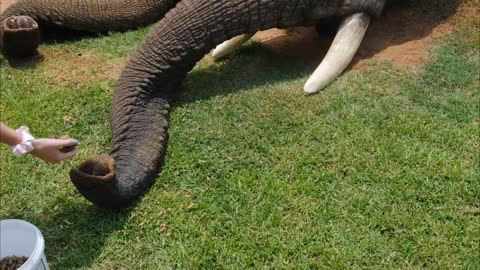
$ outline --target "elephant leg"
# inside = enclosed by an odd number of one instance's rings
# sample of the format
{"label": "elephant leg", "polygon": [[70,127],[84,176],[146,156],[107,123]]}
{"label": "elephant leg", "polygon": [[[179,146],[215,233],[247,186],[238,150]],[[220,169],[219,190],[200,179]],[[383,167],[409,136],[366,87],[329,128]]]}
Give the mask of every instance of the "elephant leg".
{"label": "elephant leg", "polygon": [[40,30],[37,22],[28,16],[11,16],[1,22],[3,31],[0,31],[0,47],[5,55],[14,55],[18,57],[24,57],[29,56],[35,53],[37,48],[40,43]]}
{"label": "elephant leg", "polygon": [[[81,0],[19,0],[0,13],[0,49],[7,57],[17,57],[32,55],[40,42],[39,31],[43,26],[57,26],[65,29],[82,31],[94,33],[98,32],[119,31],[129,30],[153,23],[165,15],[180,0]],[[9,23],[13,21],[21,21],[31,22],[27,24]]]}

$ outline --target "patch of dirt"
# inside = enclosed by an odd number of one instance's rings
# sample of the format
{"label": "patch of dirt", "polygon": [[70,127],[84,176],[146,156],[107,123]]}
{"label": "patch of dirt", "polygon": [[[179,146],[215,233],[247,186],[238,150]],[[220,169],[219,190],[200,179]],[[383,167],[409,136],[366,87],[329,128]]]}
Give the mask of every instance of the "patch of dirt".
{"label": "patch of dirt", "polygon": [[44,63],[49,74],[56,85],[65,85],[73,83],[89,82],[107,79],[117,80],[126,63],[127,59],[118,58],[112,59],[105,57],[89,51],[83,52],[64,50],[40,50],[41,55],[47,60]]}
{"label": "patch of dirt", "polygon": [[2,12],[17,0],[0,0],[0,13]]}
{"label": "patch of dirt", "polygon": [[[434,47],[434,40],[452,32],[459,25],[478,25],[478,16],[480,9],[480,0],[469,0],[462,4],[462,0],[444,0],[418,1],[409,0],[386,9],[382,17],[373,19],[360,48],[351,64],[352,69],[359,69],[369,60],[383,60],[390,61],[401,67],[415,68],[427,61],[428,50]],[[299,27],[288,30],[271,29],[257,33],[254,38],[275,52],[301,58],[308,64],[315,65],[319,64],[325,55],[334,37],[320,37],[314,27]]]}

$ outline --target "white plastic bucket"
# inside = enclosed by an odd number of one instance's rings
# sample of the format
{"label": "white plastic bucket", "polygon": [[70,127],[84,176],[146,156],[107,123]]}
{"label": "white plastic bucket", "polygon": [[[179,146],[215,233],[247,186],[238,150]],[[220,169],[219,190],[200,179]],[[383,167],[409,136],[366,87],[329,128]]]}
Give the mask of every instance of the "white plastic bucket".
{"label": "white plastic bucket", "polygon": [[44,252],[44,239],[39,229],[30,223],[22,220],[10,219],[0,221],[0,259],[10,256],[24,256],[29,258],[19,269],[22,270],[49,270],[49,269]]}

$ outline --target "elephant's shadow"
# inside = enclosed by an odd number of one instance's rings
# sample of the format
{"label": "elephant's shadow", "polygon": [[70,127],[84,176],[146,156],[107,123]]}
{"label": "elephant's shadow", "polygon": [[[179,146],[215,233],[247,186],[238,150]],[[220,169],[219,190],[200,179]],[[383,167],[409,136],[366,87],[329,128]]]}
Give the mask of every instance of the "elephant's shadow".
{"label": "elephant's shadow", "polygon": [[[308,66],[298,59],[285,55],[278,54],[261,45],[260,43],[254,41],[248,43],[236,51],[233,56],[217,64],[212,64],[207,67],[198,67],[188,74],[187,79],[184,81],[175,101],[175,106],[180,106],[198,100],[203,100],[218,96],[224,96],[233,93],[243,91],[247,91],[252,88],[294,80],[308,76],[310,71]],[[302,89],[298,89],[300,94]]]}
{"label": "elephant's shadow", "polygon": [[103,248],[106,240],[112,233],[120,231],[123,226],[129,217],[132,207],[119,211],[99,209],[94,206],[87,203],[78,204],[74,203],[68,204],[60,201],[56,204],[59,209],[53,209],[47,214],[39,214],[22,212],[20,213],[11,213],[8,218],[22,219],[30,222],[39,228],[43,235],[45,240],[45,252],[47,261],[52,268],[65,269],[70,269],[85,268],[91,265],[93,261],[97,259]]}

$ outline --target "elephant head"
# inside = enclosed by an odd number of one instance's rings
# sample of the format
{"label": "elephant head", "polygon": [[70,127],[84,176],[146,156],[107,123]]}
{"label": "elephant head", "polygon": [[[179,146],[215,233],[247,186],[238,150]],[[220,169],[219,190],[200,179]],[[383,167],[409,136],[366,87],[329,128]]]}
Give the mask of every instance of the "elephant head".
{"label": "elephant head", "polygon": [[[70,178],[82,195],[98,206],[113,208],[125,207],[141,197],[153,183],[159,173],[166,149],[170,103],[182,81],[197,62],[215,46],[226,40],[242,34],[272,28],[288,28],[296,26],[313,25],[320,20],[335,16],[351,17],[356,30],[359,21],[363,29],[368,22],[369,16],[378,16],[382,11],[386,0],[315,0],[301,1],[279,0],[182,0],[156,25],[123,70],[113,98],[111,114],[112,147],[109,155],[97,157],[87,161],[78,168],[71,170]],[[335,51],[342,51],[349,47],[357,47],[357,41],[342,38],[335,46],[341,47]],[[335,69],[335,65],[344,65],[344,59],[336,59],[337,55],[330,57],[330,66]],[[345,31],[352,32],[347,25]]]}
{"label": "elephant head", "polygon": [[22,57],[34,54],[40,42],[40,26],[56,25],[68,29],[90,32],[123,31],[135,28],[155,22],[176,4],[180,0],[81,0],[69,0],[65,1],[57,0],[19,0],[3,12],[0,16],[0,50],[8,57]]}

